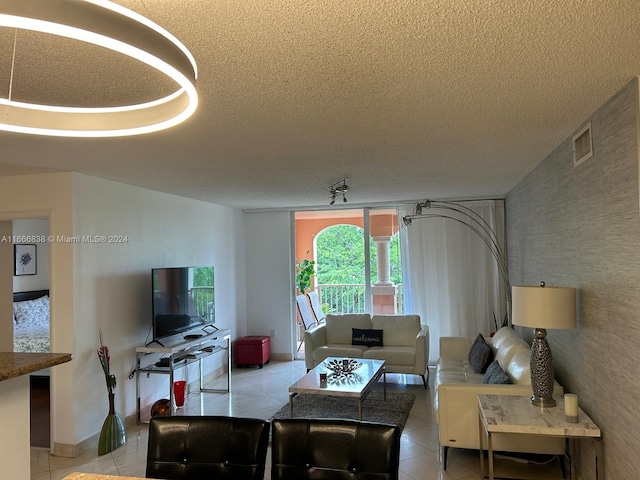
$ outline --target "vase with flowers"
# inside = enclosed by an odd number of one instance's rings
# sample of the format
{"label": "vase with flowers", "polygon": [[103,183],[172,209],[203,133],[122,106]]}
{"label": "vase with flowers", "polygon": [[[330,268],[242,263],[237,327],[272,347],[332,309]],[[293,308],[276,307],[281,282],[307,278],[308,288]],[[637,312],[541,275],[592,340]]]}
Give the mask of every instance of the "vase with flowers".
{"label": "vase with flowers", "polygon": [[98,455],[103,455],[112,451],[123,445],[126,441],[126,430],[124,421],[121,415],[115,411],[114,402],[114,390],[116,386],[116,377],[110,371],[110,359],[108,347],[104,345],[101,330],[99,331],[100,347],[97,351],[98,355],[105,377],[108,394],[109,408],[109,412],[103,424],[99,438]]}

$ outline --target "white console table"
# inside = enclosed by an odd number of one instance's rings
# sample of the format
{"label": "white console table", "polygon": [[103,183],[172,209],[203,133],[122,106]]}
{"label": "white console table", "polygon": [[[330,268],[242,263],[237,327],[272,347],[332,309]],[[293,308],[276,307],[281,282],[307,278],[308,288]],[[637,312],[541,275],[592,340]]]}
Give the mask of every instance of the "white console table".
{"label": "white console table", "polygon": [[[230,329],[220,329],[214,332],[204,334],[198,338],[186,340],[180,335],[167,339],[163,339],[164,345],[158,345],[150,344],[136,348],[136,396],[137,422],[140,423],[140,374],[163,374],[169,376],[169,399],[172,410],[174,403],[174,396],[173,387],[175,370],[185,367],[194,362],[198,362],[199,376],[199,386],[200,392],[213,393],[226,393],[231,391],[231,340]],[[203,372],[202,359],[221,352],[226,352],[227,368],[227,389],[217,389],[203,388]],[[158,367],[157,362],[160,356],[168,359],[168,365]],[[151,355],[152,359],[145,362]]]}

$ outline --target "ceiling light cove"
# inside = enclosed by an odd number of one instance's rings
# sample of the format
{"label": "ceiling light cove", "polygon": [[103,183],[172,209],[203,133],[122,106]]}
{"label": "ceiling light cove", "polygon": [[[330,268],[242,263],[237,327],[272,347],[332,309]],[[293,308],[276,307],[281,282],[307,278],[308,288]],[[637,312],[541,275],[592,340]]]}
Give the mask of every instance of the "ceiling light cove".
{"label": "ceiling light cove", "polygon": [[71,137],[112,137],[144,134],[169,128],[183,122],[195,112],[199,100],[195,86],[197,71],[195,59],[183,44],[166,30],[137,13],[106,0],[0,0],[0,27],[30,30],[70,38],[104,47],[135,59],[156,69],[176,82],[177,90],[171,94],[151,102],[114,107],[73,107],[61,105],[44,105],[11,101],[11,85],[7,97],[0,98],[0,130],[30,134]]}

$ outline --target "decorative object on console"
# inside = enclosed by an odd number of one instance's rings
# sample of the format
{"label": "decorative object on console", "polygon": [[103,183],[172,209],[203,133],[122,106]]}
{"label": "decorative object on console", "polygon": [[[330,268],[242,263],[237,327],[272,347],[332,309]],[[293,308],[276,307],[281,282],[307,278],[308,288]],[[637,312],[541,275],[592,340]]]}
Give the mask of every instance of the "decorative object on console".
{"label": "decorative object on console", "polygon": [[343,196],[343,203],[347,203],[346,193],[349,191],[349,187],[346,183],[348,177],[329,186],[328,190],[330,194],[330,205],[334,204],[336,200],[336,197]]}
{"label": "decorative object on console", "polygon": [[546,329],[571,329],[576,327],[576,289],[569,287],[548,287],[542,281],[540,286],[513,286],[513,324],[521,326],[534,328],[534,339],[531,346],[530,369],[533,396],[530,400],[532,404],[541,407],[551,407],[557,405],[552,396],[554,383],[554,374],[551,350],[546,339]]}
{"label": "decorative object on console", "polygon": [[150,411],[151,417],[160,416],[171,416],[171,404],[169,399],[160,399],[152,404]]}
{"label": "decorative object on console", "polygon": [[185,397],[186,381],[184,380],[179,380],[174,382],[173,386],[174,390],[174,399],[176,407],[182,407],[185,401]]}
{"label": "decorative object on console", "polygon": [[[12,99],[13,67],[12,63],[8,99],[0,99],[0,105],[7,107],[6,114],[1,117],[0,130],[31,134],[74,137],[108,137],[143,134],[168,128],[183,122],[195,112],[199,100],[195,86],[197,71],[195,60],[185,46],[166,30],[142,16],[111,1],[44,0],[12,1],[1,0],[0,5],[0,26],[49,34],[48,42],[54,42],[56,37],[68,38],[96,45],[132,58],[164,74],[176,83],[176,90],[161,98],[130,105],[112,106],[69,106],[19,102]],[[13,53],[15,58],[17,33],[14,37]]]}
{"label": "decorative object on console", "polygon": [[108,347],[104,346],[101,330],[99,330],[100,343],[100,347],[97,351],[98,355],[105,377],[108,392],[109,408],[109,412],[103,424],[99,438],[98,455],[103,455],[112,451],[123,445],[126,441],[126,430],[124,421],[121,415],[115,411],[113,390],[116,386],[116,376],[110,373],[110,359]]}
{"label": "decorative object on console", "polygon": [[403,217],[403,224],[407,227],[411,225],[413,220],[417,219],[432,218],[441,218],[455,221],[467,227],[477,234],[489,249],[497,264],[501,276],[505,284],[507,301],[507,310],[506,314],[509,319],[511,318],[511,290],[508,272],[506,255],[495,232],[487,222],[477,213],[461,203],[445,201],[433,201],[426,199],[424,202],[415,204],[414,213]]}

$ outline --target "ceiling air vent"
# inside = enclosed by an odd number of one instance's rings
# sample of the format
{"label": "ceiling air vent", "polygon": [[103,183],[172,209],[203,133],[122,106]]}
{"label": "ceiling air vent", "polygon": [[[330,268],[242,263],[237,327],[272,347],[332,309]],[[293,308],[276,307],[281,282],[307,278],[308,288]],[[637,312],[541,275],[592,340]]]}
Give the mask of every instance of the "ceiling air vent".
{"label": "ceiling air vent", "polygon": [[574,167],[576,167],[588,159],[593,155],[593,150],[591,128],[591,122],[588,122],[573,138],[573,153]]}

